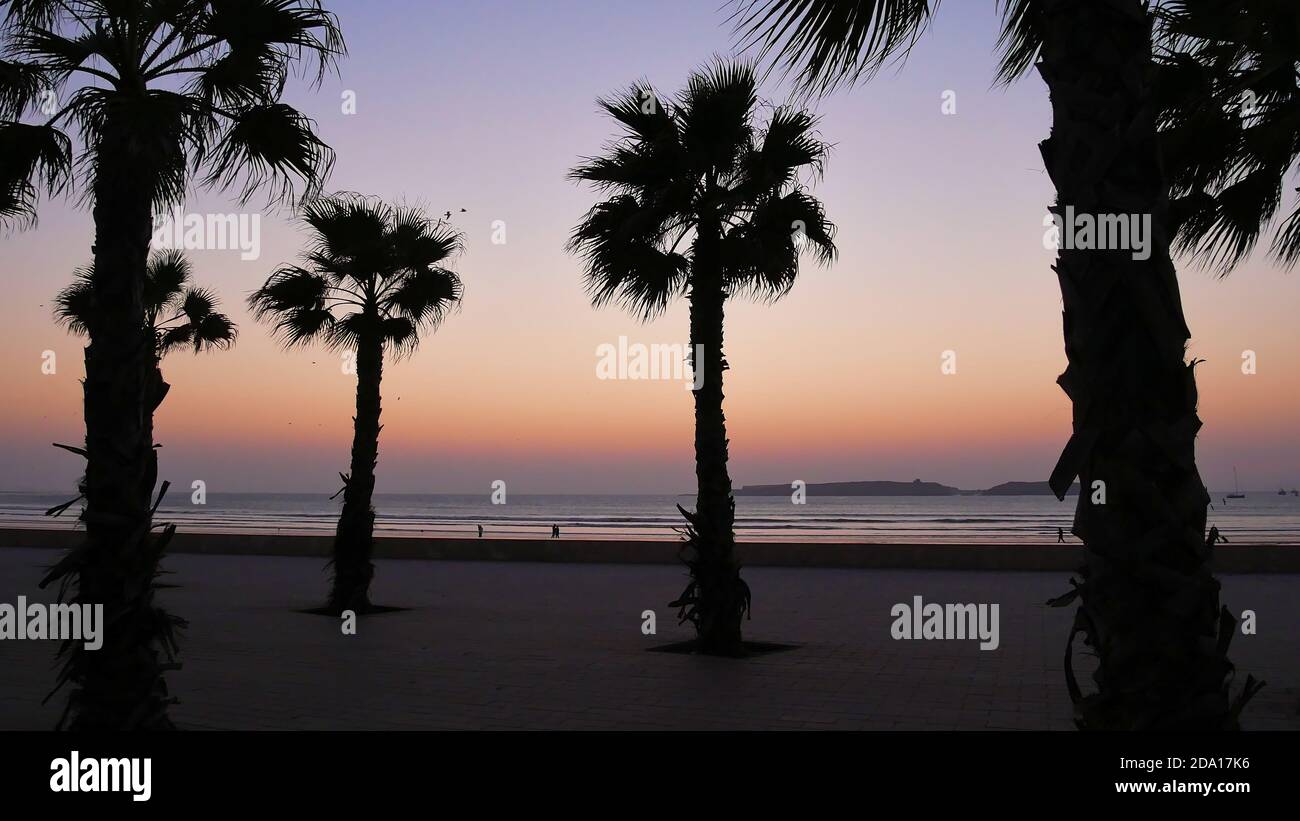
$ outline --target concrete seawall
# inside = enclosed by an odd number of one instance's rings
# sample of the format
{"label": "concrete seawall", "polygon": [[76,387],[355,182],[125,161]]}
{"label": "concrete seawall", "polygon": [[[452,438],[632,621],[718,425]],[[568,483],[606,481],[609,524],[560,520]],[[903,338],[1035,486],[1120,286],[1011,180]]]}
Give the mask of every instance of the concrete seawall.
{"label": "concrete seawall", "polygon": [[[1011,571],[1072,571],[1082,563],[1083,553],[1078,545],[901,544],[763,542],[738,545],[741,563],[753,566],[879,568]],[[567,539],[477,539],[377,536],[375,558],[475,561],[504,561],[630,564],[671,564],[677,562],[677,542]],[[333,536],[320,535],[201,533],[181,532],[173,539],[169,552],[199,554],[328,557]],[[1300,573],[1300,546],[1272,545],[1225,545],[1215,549],[1215,571],[1225,573]],[[81,533],[70,529],[0,529],[0,547],[65,549],[75,544]]]}

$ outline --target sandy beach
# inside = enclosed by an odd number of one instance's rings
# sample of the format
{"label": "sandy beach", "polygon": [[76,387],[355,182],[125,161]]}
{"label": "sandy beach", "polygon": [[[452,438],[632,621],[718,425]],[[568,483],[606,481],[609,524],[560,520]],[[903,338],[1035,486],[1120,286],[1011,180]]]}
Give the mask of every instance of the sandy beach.
{"label": "sandy beach", "polygon": [[[516,562],[378,561],[376,601],[409,609],[362,619],[356,636],[341,635],[337,620],[294,612],[319,603],[323,563],[315,558],[176,555],[167,560],[161,604],[191,621],[182,646],[182,669],[169,677],[178,724],[193,729],[639,728],[644,729],[1071,729],[1070,710],[1059,663],[1073,608],[1053,609],[1042,603],[1066,587],[1061,573],[892,570],[753,567],[746,573],[758,601],[745,635],[796,647],[743,661],[646,651],[691,636],[665,604],[680,586],[683,571],[668,566]],[[1269,681],[1243,718],[1248,729],[1300,729],[1300,639],[1292,628],[1300,614],[1294,595],[1296,575],[1225,576],[1223,600],[1236,611],[1249,607],[1258,612],[1259,634],[1234,637],[1233,650],[1238,669]],[[895,641],[890,634],[890,608],[919,595],[930,601],[975,601],[1001,604],[1001,642],[991,653],[963,641]],[[0,727],[40,730],[52,726],[63,703],[39,704],[50,686],[55,647],[52,642],[0,642]],[[22,594],[41,599],[36,583],[53,554],[49,550],[3,549],[0,553],[0,602]],[[657,634],[642,634],[642,612],[657,612]]]}
{"label": "sandy beach", "polygon": [[[746,566],[1031,571],[1071,572],[1082,562],[1082,549],[1076,545],[905,544],[764,542],[738,544],[740,558]],[[464,561],[507,561],[618,564],[677,564],[677,543],[661,540],[599,540],[575,538],[462,538],[376,536],[374,543],[377,558]],[[302,557],[328,557],[332,541],[331,536],[296,534],[246,534],[178,532],[168,550],[173,554],[191,554]],[[1216,573],[1300,573],[1300,548],[1286,545],[1231,545],[1220,545],[1215,552]],[[0,547],[68,549],[80,537],[74,529],[0,529]]]}

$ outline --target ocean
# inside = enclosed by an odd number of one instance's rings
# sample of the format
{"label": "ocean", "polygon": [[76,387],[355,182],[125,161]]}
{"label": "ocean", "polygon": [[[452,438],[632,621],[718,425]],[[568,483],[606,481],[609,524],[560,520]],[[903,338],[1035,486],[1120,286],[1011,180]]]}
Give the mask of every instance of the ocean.
{"label": "ocean", "polygon": [[[1067,541],[1076,497],[1060,502],[1049,496],[961,496],[929,497],[853,497],[809,496],[803,505],[793,504],[789,497],[737,496],[737,536],[740,541],[799,541],[891,543],[1055,544],[1058,528],[1065,528]],[[474,537],[480,524],[489,538],[547,538],[552,524],[560,525],[562,537],[629,540],[670,540],[678,537],[674,530],[683,522],[674,505],[692,506],[694,497],[643,495],[508,495],[506,504],[494,505],[487,495],[376,494],[377,530],[379,534],[439,537]],[[332,534],[340,504],[325,494],[208,494],[205,505],[191,505],[188,492],[169,494],[154,521],[175,523],[186,532]],[[1216,493],[1209,519],[1233,544],[1300,544],[1300,498],[1260,492],[1224,502],[1224,493]],[[43,510],[68,500],[70,495],[0,492],[0,527],[72,527],[79,507],[74,506],[58,519],[43,516]]]}

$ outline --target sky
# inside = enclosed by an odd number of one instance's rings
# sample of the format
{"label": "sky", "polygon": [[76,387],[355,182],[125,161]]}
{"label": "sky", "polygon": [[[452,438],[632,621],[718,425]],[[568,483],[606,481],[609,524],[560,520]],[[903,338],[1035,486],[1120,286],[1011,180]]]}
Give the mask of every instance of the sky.
{"label": "sky", "polygon": [[[517,493],[678,493],[693,488],[691,395],[680,380],[599,380],[597,349],[606,344],[685,345],[688,328],[684,304],[645,324],[615,307],[594,310],[582,286],[580,261],[564,251],[566,237],[599,195],[564,176],[581,158],[598,153],[617,131],[594,101],[644,78],[669,94],[711,56],[732,54],[735,39],[723,4],[685,0],[574,2],[350,0],[327,4],[340,18],[350,54],[318,89],[293,83],[286,97],[313,117],[338,158],[327,189],[357,191],[453,213],[467,250],[454,264],[465,284],[464,304],[410,358],[386,366],[377,489],[381,492],[487,492],[497,479]],[[776,304],[728,303],[726,405],[733,482],[743,484],[922,478],[972,490],[1009,480],[1046,480],[1069,433],[1070,406],[1054,380],[1064,368],[1060,295],[1042,225],[1053,195],[1036,148],[1051,127],[1047,91],[1036,75],[1007,88],[993,87],[997,21],[992,0],[947,4],[905,66],[815,104],[821,136],[835,147],[815,192],[838,228],[839,261],[827,269],[807,263],[791,294]],[[198,282],[217,291],[241,330],[233,351],[169,356],[163,369],[172,390],[156,417],[162,477],[182,488],[202,479],[210,492],[334,492],[348,463],[355,385],[336,353],[318,349],[286,351],[245,311],[245,299],[278,265],[295,261],[305,236],[287,209],[261,214],[260,257],[249,261],[233,250],[191,251]],[[1199,466],[1211,489],[1230,488],[1235,465],[1245,490],[1300,485],[1300,360],[1295,327],[1300,281],[1259,254],[1225,280],[1183,261],[1180,275],[1201,392]],[[74,486],[80,459],[49,444],[81,440],[81,342],[60,329],[49,314],[52,297],[90,256],[90,215],[73,201],[43,201],[37,228],[0,235],[0,375],[7,394],[0,406],[0,490],[62,490]],[[186,213],[238,213],[233,197],[197,190],[185,202]],[[781,103],[789,90],[774,77],[764,95]],[[1241,372],[1246,350],[1256,352],[1256,373]],[[955,352],[956,373],[943,374],[944,352]]]}

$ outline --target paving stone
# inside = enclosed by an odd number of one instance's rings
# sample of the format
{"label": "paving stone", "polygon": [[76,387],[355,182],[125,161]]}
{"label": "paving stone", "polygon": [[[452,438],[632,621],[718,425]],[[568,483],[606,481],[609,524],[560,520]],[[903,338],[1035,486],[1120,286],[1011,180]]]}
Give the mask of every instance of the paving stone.
{"label": "paving stone", "polygon": [[[681,571],[669,566],[496,562],[378,561],[374,600],[411,609],[361,619],[357,636],[343,636],[336,620],[293,612],[320,603],[327,579],[317,559],[180,555],[167,558],[171,587],[158,593],[163,605],[192,623],[182,639],[182,670],[168,675],[169,689],[181,699],[172,716],[183,727],[202,729],[572,728],[699,729],[1073,729],[1060,663],[1072,612],[1041,604],[1065,588],[1065,574],[1047,573],[747,567],[756,609],[745,629],[747,639],[797,644],[800,648],[742,661],[646,652],[649,648],[690,638],[667,604],[681,588]],[[1231,654],[1239,669],[1269,681],[1243,718],[1247,728],[1300,730],[1300,604],[1294,575],[1223,576],[1223,601],[1235,611],[1256,610],[1260,634],[1235,637]],[[54,642],[0,641],[0,729],[44,729],[53,726],[64,703],[60,696],[40,706],[54,679]],[[1000,649],[981,652],[976,641],[896,641],[890,637],[890,608],[919,594],[927,602],[1000,604]],[[48,550],[0,549],[0,602],[50,599],[35,584],[55,554]],[[656,610],[658,635],[642,635],[640,613]]]}

